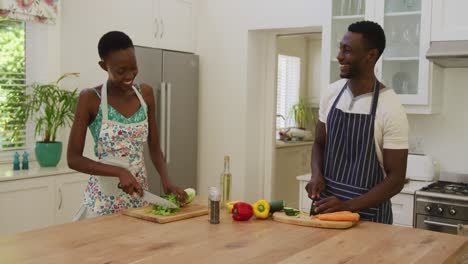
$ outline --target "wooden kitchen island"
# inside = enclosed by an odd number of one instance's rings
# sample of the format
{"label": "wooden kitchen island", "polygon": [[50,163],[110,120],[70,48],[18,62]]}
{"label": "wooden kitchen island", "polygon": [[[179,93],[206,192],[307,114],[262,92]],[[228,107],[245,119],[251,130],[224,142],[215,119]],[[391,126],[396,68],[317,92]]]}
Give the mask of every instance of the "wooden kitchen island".
{"label": "wooden kitchen island", "polygon": [[365,222],[361,222],[355,227],[345,230],[336,230],[297,226],[275,222],[271,220],[252,220],[245,222],[234,222],[227,213],[222,212],[221,223],[217,225],[209,224],[207,215],[199,217],[165,224],[160,224],[137,219],[119,214],[100,217],[0,238],[0,263],[39,263],[43,264],[66,263],[188,263],[313,263],[327,264],[334,263],[468,263],[468,238],[459,236],[422,230]]}

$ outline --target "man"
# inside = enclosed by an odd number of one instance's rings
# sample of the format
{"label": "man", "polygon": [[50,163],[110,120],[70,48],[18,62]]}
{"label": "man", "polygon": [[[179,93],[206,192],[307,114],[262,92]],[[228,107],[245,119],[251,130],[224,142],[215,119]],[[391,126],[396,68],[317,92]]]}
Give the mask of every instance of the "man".
{"label": "man", "polygon": [[340,80],[332,84],[322,95],[311,164],[312,176],[306,187],[309,197],[314,200],[320,198],[315,204],[317,213],[328,213],[336,211],[358,211],[363,220],[389,224],[393,222],[390,198],[400,192],[404,184],[408,151],[408,123],[405,112],[395,92],[378,81],[374,73],[374,68],[385,47],[385,35],[382,28],[376,23],[368,21],[361,21],[350,25],[347,32],[342,39],[337,57],[340,67]]}

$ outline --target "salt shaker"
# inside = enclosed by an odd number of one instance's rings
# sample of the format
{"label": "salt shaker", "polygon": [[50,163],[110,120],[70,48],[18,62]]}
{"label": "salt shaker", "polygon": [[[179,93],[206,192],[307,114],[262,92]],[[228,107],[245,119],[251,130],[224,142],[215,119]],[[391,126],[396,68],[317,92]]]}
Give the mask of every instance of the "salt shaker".
{"label": "salt shaker", "polygon": [[208,204],[209,210],[209,220],[211,224],[219,224],[220,222],[220,193],[218,188],[216,187],[209,187],[208,194],[208,198],[209,206]]}

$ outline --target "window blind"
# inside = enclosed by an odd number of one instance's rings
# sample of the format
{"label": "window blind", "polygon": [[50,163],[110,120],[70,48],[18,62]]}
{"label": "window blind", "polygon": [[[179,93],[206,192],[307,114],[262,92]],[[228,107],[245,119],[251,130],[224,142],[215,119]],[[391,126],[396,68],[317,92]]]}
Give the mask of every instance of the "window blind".
{"label": "window blind", "polygon": [[277,91],[277,104],[276,106],[277,110],[276,127],[278,128],[295,127],[294,118],[290,114],[291,107],[299,101],[300,81],[300,72],[301,62],[300,57],[290,56],[279,54],[278,57]]}

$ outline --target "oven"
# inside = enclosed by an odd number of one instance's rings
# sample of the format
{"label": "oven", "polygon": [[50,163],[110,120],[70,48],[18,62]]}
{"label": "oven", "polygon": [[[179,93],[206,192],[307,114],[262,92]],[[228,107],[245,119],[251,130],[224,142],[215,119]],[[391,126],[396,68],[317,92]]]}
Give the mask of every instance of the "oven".
{"label": "oven", "polygon": [[468,184],[464,183],[456,183],[452,182],[438,181],[415,192],[414,213],[413,226],[417,228],[453,234],[457,234],[457,230],[460,225],[468,225]]}

